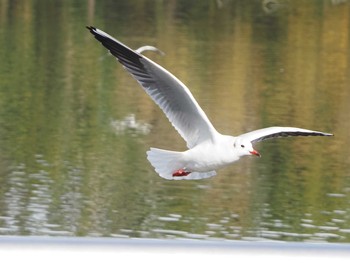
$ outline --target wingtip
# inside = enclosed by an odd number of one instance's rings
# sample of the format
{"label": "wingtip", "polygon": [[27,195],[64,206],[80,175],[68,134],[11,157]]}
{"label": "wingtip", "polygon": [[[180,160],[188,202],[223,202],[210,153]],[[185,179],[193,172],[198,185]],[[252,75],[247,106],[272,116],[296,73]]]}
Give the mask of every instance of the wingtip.
{"label": "wingtip", "polygon": [[334,134],[330,133],[322,133],[323,136],[334,136]]}
{"label": "wingtip", "polygon": [[91,26],[86,26],[87,29],[91,32],[95,31],[97,29],[95,27]]}

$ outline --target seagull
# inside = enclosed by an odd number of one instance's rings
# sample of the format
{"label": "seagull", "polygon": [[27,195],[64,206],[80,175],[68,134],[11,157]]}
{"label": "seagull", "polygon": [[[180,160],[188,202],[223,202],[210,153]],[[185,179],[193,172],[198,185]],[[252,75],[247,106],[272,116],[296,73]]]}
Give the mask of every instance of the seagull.
{"label": "seagull", "polygon": [[216,175],[216,170],[238,161],[243,156],[260,156],[259,152],[253,148],[253,144],[264,140],[281,137],[296,136],[330,136],[334,134],[292,127],[269,127],[253,131],[237,136],[223,135],[216,130],[204,112],[187,87],[171,73],[153,61],[144,56],[140,52],[133,50],[103,31],[91,26],[86,27],[94,36],[123,66],[142,87],[145,91],[162,110],[174,127],[186,142],[188,150],[182,152],[153,148],[147,151],[147,158],[158,174],[163,178],[170,180],[179,180],[184,179],[191,180],[208,178]]}

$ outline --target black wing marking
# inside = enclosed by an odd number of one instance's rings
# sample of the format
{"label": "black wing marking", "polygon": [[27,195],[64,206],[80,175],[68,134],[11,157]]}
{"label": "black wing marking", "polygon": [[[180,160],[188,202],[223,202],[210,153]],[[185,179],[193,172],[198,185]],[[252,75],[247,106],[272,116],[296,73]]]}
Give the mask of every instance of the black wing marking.
{"label": "black wing marking", "polygon": [[333,136],[333,134],[316,131],[298,128],[292,127],[268,127],[270,128],[266,128],[257,130],[240,135],[239,137],[243,138],[250,141],[252,143],[254,143],[270,139],[283,137],[300,136]]}

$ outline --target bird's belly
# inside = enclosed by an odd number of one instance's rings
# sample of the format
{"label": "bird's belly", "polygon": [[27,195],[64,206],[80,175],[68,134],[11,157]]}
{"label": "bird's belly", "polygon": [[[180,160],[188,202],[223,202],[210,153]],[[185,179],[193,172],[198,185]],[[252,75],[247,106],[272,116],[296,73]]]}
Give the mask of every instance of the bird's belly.
{"label": "bird's belly", "polygon": [[240,158],[235,158],[223,153],[219,151],[215,151],[215,149],[210,149],[212,150],[204,151],[206,150],[196,151],[190,152],[187,157],[186,164],[186,168],[191,171],[204,172],[206,172],[216,170],[224,167],[238,160]]}
{"label": "bird's belly", "polygon": [[186,167],[187,169],[191,171],[202,172],[206,172],[216,170],[224,167],[225,165],[221,163],[211,162],[190,162]]}

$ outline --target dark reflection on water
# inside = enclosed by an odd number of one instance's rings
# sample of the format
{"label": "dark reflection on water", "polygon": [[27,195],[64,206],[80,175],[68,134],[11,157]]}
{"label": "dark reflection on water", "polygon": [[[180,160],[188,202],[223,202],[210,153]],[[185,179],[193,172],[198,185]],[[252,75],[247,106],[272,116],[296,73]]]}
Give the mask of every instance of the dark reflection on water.
{"label": "dark reflection on water", "polygon": [[[350,229],[349,136],[350,89],[349,68],[349,1],[165,1],[87,1],[83,3],[68,1],[5,1],[0,1],[0,56],[0,155],[0,235],[15,235],[104,236],[215,239],[318,241],[350,242]],[[297,126],[336,133],[335,138],[297,138],[266,142],[257,146],[263,157],[259,159],[249,158],[219,172],[218,176],[209,180],[178,182],[166,181],[158,177],[146,160],[145,151],[151,146],[169,149],[184,150],[185,144],[160,111],[131,78],[90,35],[84,26],[89,24],[97,26],[135,48],[145,44],[157,46],[167,54],[163,57],[151,52],[146,54],[170,70],[187,84],[218,130],[224,133],[236,134],[271,125]]]}

